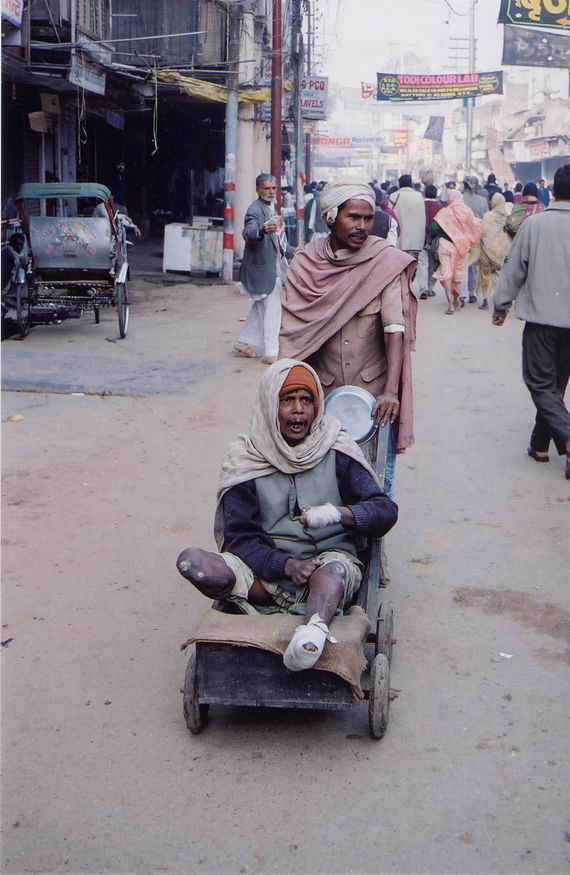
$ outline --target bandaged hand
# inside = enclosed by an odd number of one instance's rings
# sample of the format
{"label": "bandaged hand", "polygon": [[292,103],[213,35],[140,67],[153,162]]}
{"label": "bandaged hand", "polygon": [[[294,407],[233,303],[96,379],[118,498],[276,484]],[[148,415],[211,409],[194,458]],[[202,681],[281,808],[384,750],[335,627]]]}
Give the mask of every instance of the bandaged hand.
{"label": "bandaged hand", "polygon": [[300,518],[301,524],[310,528],[322,528],[331,525],[340,523],[342,518],[340,510],[330,503],[324,505],[308,508],[303,508]]}

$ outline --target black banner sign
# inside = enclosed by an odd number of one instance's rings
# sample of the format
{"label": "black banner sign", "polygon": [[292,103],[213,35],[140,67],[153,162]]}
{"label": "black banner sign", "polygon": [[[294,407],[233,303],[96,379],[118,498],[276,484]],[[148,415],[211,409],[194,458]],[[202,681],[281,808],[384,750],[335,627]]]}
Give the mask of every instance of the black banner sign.
{"label": "black banner sign", "polygon": [[456,74],[451,73],[414,75],[410,74],[393,74],[377,73],[378,84],[377,101],[401,102],[406,101],[441,100],[476,97],[484,95],[503,94],[502,71],[488,73],[480,73]]}
{"label": "black banner sign", "polygon": [[543,31],[538,34],[536,30],[521,27],[505,26],[502,63],[505,65],[539,67],[570,68],[570,40],[566,34],[556,34]]}
{"label": "black banner sign", "polygon": [[564,30],[570,33],[570,0],[501,0],[501,4],[498,21],[503,24],[520,25],[531,27],[558,29]]}

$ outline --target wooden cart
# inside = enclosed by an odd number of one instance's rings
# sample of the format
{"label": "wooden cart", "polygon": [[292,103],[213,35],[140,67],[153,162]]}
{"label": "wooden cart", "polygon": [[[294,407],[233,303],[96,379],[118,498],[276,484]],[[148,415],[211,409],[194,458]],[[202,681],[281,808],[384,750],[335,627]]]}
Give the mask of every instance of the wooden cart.
{"label": "wooden cart", "polygon": [[[183,687],[183,711],[189,730],[196,735],[204,728],[210,705],[255,706],[333,710],[354,708],[358,703],[348,682],[334,673],[315,668],[296,672],[288,671],[279,654],[251,646],[239,646],[229,643],[198,639],[192,644]],[[393,611],[381,597],[381,591],[387,584],[382,540],[373,540],[367,543],[362,557],[365,563],[365,572],[355,603],[366,612],[371,629],[366,641],[367,667],[360,680],[361,689],[368,703],[369,725],[372,737],[379,738],[385,734],[389,717],[390,685],[389,680],[392,651]],[[388,428],[377,428],[370,439],[360,446],[383,484],[387,452]],[[213,610],[234,611],[232,603],[214,602]],[[263,624],[265,617],[261,614],[255,621]]]}

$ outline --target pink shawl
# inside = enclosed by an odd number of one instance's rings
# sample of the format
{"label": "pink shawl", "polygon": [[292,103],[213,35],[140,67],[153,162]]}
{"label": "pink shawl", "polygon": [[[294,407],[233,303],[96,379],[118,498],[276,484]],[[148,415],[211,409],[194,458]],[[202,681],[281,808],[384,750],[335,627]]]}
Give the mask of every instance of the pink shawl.
{"label": "pink shawl", "polygon": [[304,361],[336,333],[397,277],[401,278],[402,301],[406,327],[404,337],[404,360],[402,373],[398,438],[398,448],[402,450],[413,443],[412,383],[411,378],[411,351],[415,348],[417,300],[410,286],[416,263],[413,258],[379,238],[370,236],[358,251],[340,250],[333,254],[327,237],[310,242],[294,256],[287,273],[280,338],[280,356]]}
{"label": "pink shawl", "polygon": [[463,202],[463,195],[455,190],[449,190],[448,195],[448,206],[438,211],[434,219],[450,238],[457,250],[460,257],[466,255],[468,251],[480,241],[483,227],[482,220],[474,215],[473,211]]}

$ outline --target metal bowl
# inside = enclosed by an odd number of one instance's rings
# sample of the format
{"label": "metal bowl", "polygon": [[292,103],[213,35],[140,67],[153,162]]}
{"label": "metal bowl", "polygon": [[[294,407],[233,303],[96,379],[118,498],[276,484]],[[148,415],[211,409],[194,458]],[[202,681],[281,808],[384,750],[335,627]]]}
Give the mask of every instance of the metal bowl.
{"label": "metal bowl", "polygon": [[373,433],[375,429],[375,421],[372,417],[372,409],[376,401],[375,397],[366,390],[355,386],[342,386],[332,391],[325,400],[324,412],[335,417],[343,424],[351,438],[358,442],[366,441]]}

